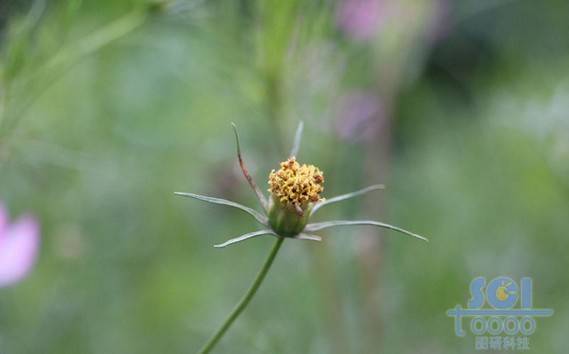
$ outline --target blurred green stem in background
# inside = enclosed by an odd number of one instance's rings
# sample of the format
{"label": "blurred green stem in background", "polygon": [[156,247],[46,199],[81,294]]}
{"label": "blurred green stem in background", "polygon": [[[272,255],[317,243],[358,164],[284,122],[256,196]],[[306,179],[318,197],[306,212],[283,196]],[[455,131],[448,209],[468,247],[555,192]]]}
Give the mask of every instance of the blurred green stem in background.
{"label": "blurred green stem in background", "polygon": [[285,148],[281,131],[281,121],[284,120],[282,84],[282,78],[279,72],[268,72],[266,75],[266,98],[267,116],[274,132],[278,132],[273,135],[277,146],[277,151],[281,154],[285,153]]}
{"label": "blurred green stem in background", "polygon": [[254,296],[265,278],[274,260],[284,241],[284,237],[278,236],[277,240],[265,262],[256,277],[253,283],[247,292],[216,332],[198,353],[203,354],[210,353],[211,351],[222,338],[232,324],[247,306]]}
{"label": "blurred green stem in background", "polygon": [[[15,130],[20,119],[39,97],[67,71],[85,57],[129,34],[143,25],[150,15],[161,10],[154,5],[150,5],[142,9],[134,10],[100,29],[83,39],[63,48],[44,64],[28,77],[23,79],[21,83],[11,82],[10,78],[18,73],[10,75],[9,68],[2,68],[5,75],[1,76],[0,89],[1,100],[0,105],[0,138],[3,138],[1,143],[5,143],[5,137],[11,132]],[[10,97],[24,96],[23,103],[11,107]],[[20,92],[26,92],[23,96]],[[38,81],[42,83],[37,85]]]}
{"label": "blurred green stem in background", "polygon": [[291,54],[291,45],[294,35],[294,29],[298,27],[298,17],[300,9],[301,1],[295,0],[284,1],[276,0],[259,1],[256,9],[258,22],[257,35],[257,47],[260,64],[260,69],[264,82],[266,115],[273,130],[275,142],[279,154],[284,154],[286,150],[282,134],[283,126],[288,114],[287,106],[288,104],[286,92],[286,60]]}

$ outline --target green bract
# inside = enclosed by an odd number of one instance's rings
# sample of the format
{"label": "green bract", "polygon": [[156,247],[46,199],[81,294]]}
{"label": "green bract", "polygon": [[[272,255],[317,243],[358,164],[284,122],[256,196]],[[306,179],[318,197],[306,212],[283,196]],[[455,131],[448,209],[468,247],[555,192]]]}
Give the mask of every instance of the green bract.
{"label": "green bract", "polygon": [[285,205],[281,205],[279,201],[275,201],[270,208],[269,215],[269,224],[272,230],[278,235],[285,237],[295,237],[302,233],[308,223],[310,215],[310,207],[301,213],[295,209]]}

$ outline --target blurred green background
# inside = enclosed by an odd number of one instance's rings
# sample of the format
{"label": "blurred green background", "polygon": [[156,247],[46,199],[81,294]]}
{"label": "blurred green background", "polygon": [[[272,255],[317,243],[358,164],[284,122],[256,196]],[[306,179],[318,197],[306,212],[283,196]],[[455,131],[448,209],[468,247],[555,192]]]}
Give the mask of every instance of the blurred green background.
{"label": "blurred green background", "polygon": [[567,353],[569,257],[569,3],[565,1],[393,0],[328,1],[216,0],[148,4],[143,1],[0,1],[0,198],[15,216],[27,211],[37,216],[42,226],[42,248],[34,271],[22,283],[0,290],[0,353],[195,353],[249,286],[274,239],[260,238],[222,250],[210,246],[258,227],[240,211],[173,196],[173,191],[188,191],[226,198],[253,206],[256,200],[238,171],[230,121],[239,125],[246,162],[263,189],[269,171],[285,158],[298,120],[307,124],[299,159],[319,166],[326,173],[326,197],[380,182],[388,189],[323,211],[318,220],[371,218],[399,225],[429,237],[429,245],[397,234],[365,228],[344,228],[322,233],[324,243],[286,242],[260,292],[214,352],[226,353],[475,353],[473,335],[457,339],[446,310],[469,300],[468,285],[474,276],[531,276],[534,280],[534,306],[554,308],[555,316],[537,320],[537,332],[530,337],[531,353]]}

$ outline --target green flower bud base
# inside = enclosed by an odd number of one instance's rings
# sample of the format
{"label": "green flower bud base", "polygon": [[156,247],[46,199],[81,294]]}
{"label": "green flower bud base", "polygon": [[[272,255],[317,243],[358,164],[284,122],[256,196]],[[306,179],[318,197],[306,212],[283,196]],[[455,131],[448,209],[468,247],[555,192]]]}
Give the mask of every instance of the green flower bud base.
{"label": "green flower bud base", "polygon": [[305,209],[307,210],[303,210],[302,215],[297,210],[290,207],[282,205],[279,201],[273,201],[273,202],[270,208],[268,217],[270,226],[275,233],[283,237],[287,237],[294,238],[303,231],[309,220],[311,210],[311,206]]}

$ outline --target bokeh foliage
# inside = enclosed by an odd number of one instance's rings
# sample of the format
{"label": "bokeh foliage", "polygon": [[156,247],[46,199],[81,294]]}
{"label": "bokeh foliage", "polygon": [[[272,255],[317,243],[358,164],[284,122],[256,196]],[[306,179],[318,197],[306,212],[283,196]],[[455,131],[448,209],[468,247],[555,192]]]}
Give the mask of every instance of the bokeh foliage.
{"label": "bokeh foliage", "polygon": [[[28,211],[41,219],[43,239],[39,261],[32,275],[16,287],[0,289],[0,353],[183,353],[196,351],[245,290],[269,248],[270,239],[260,239],[219,251],[211,245],[254,228],[255,223],[239,212],[174,197],[173,191],[194,191],[256,205],[253,197],[238,172],[229,122],[235,121],[240,128],[245,156],[259,184],[264,185],[267,173],[283,159],[298,118],[307,122],[300,159],[319,165],[327,175],[326,194],[332,196],[378,182],[387,183],[384,214],[368,212],[365,203],[353,202],[324,211],[318,218],[366,216],[400,225],[431,237],[428,245],[390,233],[382,233],[381,266],[377,270],[379,311],[383,326],[367,330],[355,230],[329,231],[323,244],[287,242],[256,299],[221,344],[218,353],[369,353],[366,342],[385,353],[473,353],[473,340],[456,338],[445,310],[468,300],[468,285],[473,276],[533,276],[535,306],[555,308],[555,317],[538,320],[538,330],[531,338],[532,353],[566,353],[565,333],[569,325],[567,260],[569,215],[569,5],[563,1],[402,1],[373,42],[353,41],[336,26],[338,3],[323,1],[185,1],[161,10],[142,1],[43,1],[3,3],[1,44],[0,197],[14,216]],[[368,180],[365,150],[377,138],[339,132],[342,98],[355,91],[391,97],[386,118],[391,138],[388,161],[376,161],[390,175],[386,181]],[[425,28],[439,29],[432,37]]]}

